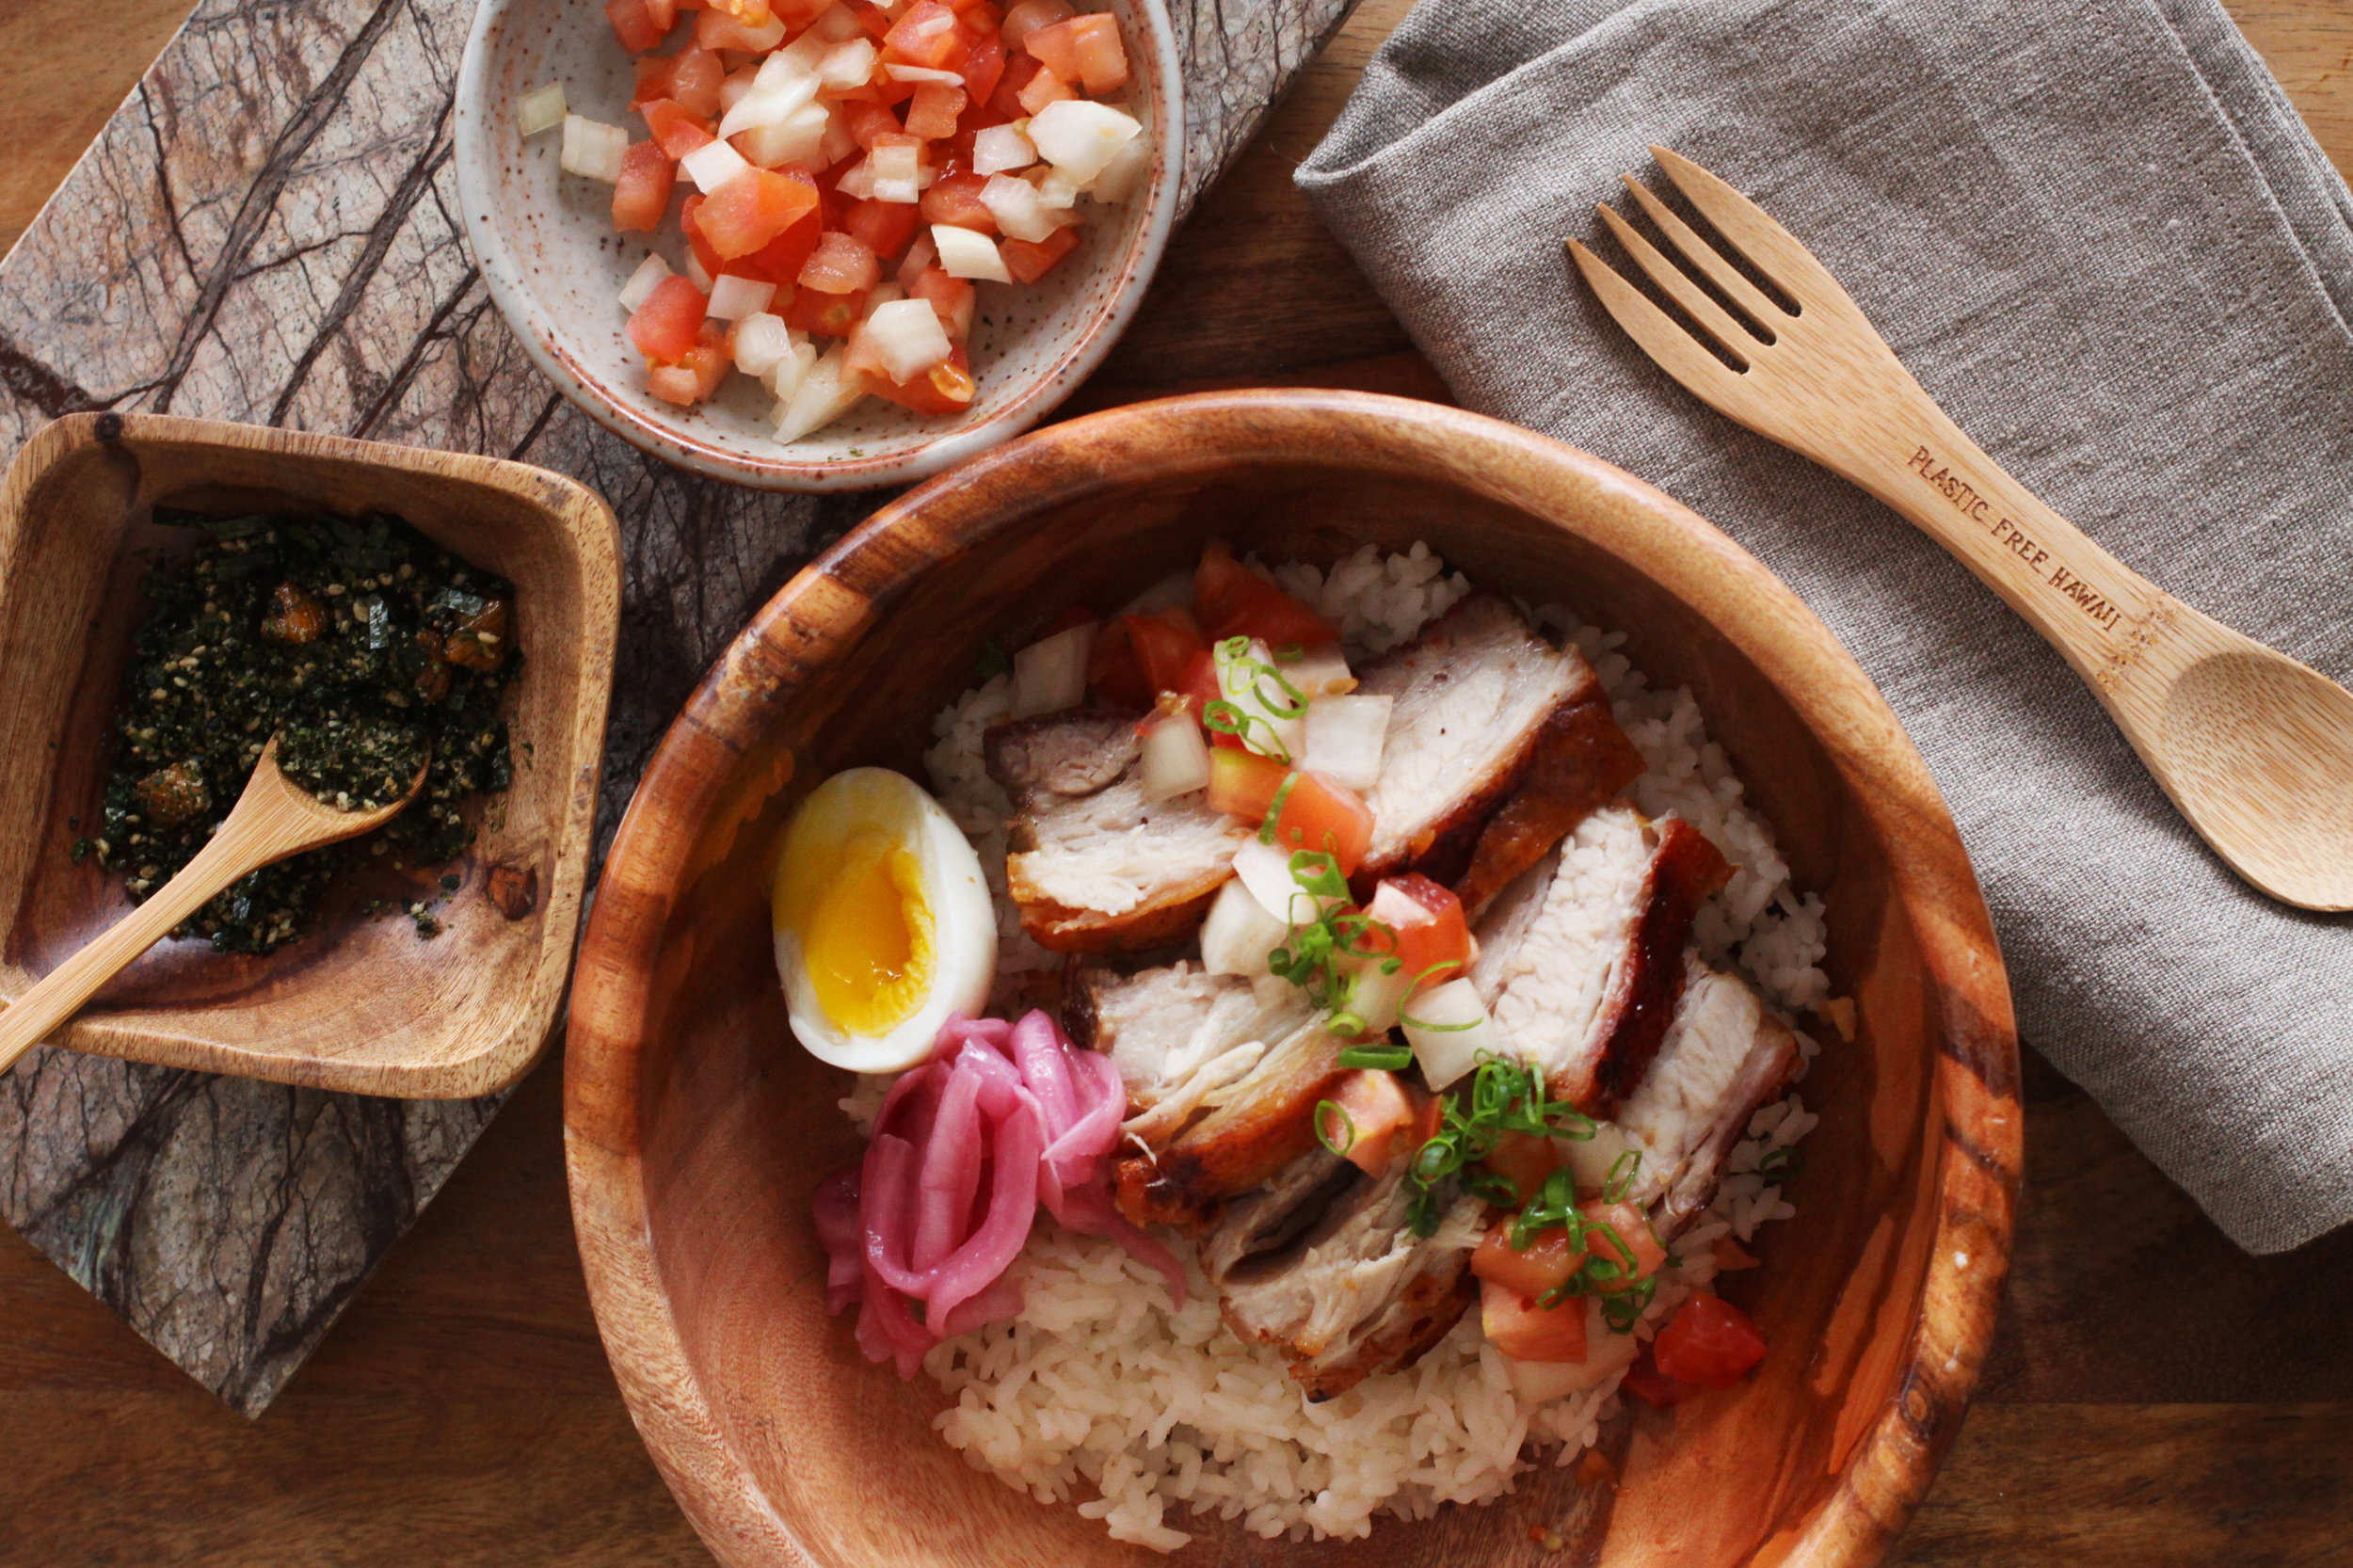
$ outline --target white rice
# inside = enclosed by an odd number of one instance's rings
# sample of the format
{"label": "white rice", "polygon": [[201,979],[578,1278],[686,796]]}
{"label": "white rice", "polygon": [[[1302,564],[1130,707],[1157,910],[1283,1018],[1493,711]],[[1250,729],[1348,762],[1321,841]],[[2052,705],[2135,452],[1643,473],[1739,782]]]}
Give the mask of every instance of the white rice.
{"label": "white rice", "polygon": [[[1193,1295],[1179,1310],[1160,1279],[1112,1244],[1040,1224],[1016,1266],[1025,1288],[1021,1316],[936,1346],[924,1367],[956,1401],[935,1421],[972,1464],[1048,1503],[1072,1502],[1117,1539],[1169,1552],[1188,1544],[1187,1519],[1236,1520],[1264,1538],[1364,1537],[1381,1513],[1425,1518],[1443,1502],[1481,1503],[1505,1494],[1550,1450],[1556,1464],[1574,1462],[1617,1408],[1617,1384],[1523,1411],[1473,1312],[1411,1369],[1376,1376],[1326,1403],[1309,1403],[1280,1353],[1232,1336],[1186,1248]],[[1694,930],[1705,955],[1744,970],[1766,997],[1792,1014],[1826,1001],[1824,920],[1818,897],[1796,894],[1769,825],[1742,806],[1743,791],[1688,690],[1655,691],[1619,650],[1625,640],[1546,606],[1533,617],[1578,648],[1603,679],[1619,722],[1650,764],[1631,792],[1646,815],[1682,817],[1709,837],[1736,868],[1729,885],[1703,905]],[[1369,545],[1324,571],[1294,563],[1265,572],[1337,625],[1353,656],[1377,653],[1406,640],[1471,589],[1421,544],[1385,558]],[[939,713],[926,763],[938,797],[975,842],[998,900],[1000,982],[1060,961],[1023,936],[1002,883],[1008,801],[982,765],[982,733],[1007,713],[1009,681],[1000,675]],[[1636,1332],[1646,1337],[1715,1272],[1714,1243],[1795,1213],[1764,1165],[1817,1124],[1794,1095],[1757,1112],[1732,1156],[1712,1209],[1675,1240],[1676,1258]],[[868,1128],[889,1080],[865,1078],[841,1108]]]}

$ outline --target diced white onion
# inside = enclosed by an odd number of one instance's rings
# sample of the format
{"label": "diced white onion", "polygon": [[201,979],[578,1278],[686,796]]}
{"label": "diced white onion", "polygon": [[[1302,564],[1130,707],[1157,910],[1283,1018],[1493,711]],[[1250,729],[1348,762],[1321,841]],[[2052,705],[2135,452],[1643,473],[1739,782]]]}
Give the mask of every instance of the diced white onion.
{"label": "diced white onion", "polygon": [[1221,693],[1243,715],[1242,744],[1247,750],[1296,764],[1304,748],[1305,715],[1291,698],[1262,667],[1275,664],[1264,640],[1252,639],[1240,659],[1229,659],[1222,647],[1215,652],[1214,663]]}
{"label": "diced white onion", "polygon": [[1010,283],[1012,277],[995,243],[987,236],[971,230],[952,225],[937,225],[932,230],[931,240],[936,247],[940,268],[952,277]]}
{"label": "diced white onion", "polygon": [[763,311],[747,313],[737,320],[732,336],[735,364],[739,372],[765,379],[779,361],[792,356],[792,330],[780,317]]}
{"label": "diced white onion", "polygon": [[[1580,1304],[1587,1315],[1586,1338],[1588,1350],[1585,1361],[1554,1363],[1502,1358],[1521,1410],[1571,1394],[1592,1389],[1630,1365],[1640,1353],[1641,1341],[1633,1334],[1612,1332],[1596,1298],[1584,1297]],[[1580,1305],[1579,1298],[1571,1298],[1554,1310],[1577,1310]]]}
{"label": "diced white onion", "polygon": [[1564,1158],[1578,1189],[1599,1191],[1608,1185],[1613,1166],[1633,1145],[1628,1136],[1617,1123],[1598,1122],[1592,1139],[1577,1141],[1556,1139],[1553,1144]]}
{"label": "diced white onion", "polygon": [[1151,167],[1151,144],[1149,136],[1139,135],[1124,143],[1097,174],[1089,188],[1090,194],[1096,201],[1108,203],[1125,200],[1142,184]]}
{"label": "diced white onion", "polygon": [[748,95],[755,90],[759,68],[747,66],[730,73],[723,79],[719,93],[722,114],[733,109]]}
{"label": "diced white onion", "polygon": [[840,173],[836,182],[836,188],[841,194],[855,200],[864,200],[873,197],[876,184],[871,156],[861,159]]}
{"label": "diced white onion", "polygon": [[731,180],[750,170],[753,166],[731,145],[724,140],[714,140],[686,154],[680,161],[680,167],[702,193],[707,196],[716,191]]}
{"label": "diced white onion", "polygon": [[[1237,851],[1232,863],[1237,875],[1272,917],[1282,920],[1288,924],[1306,925],[1315,922],[1323,914],[1317,898],[1300,886],[1290,868],[1291,852],[1279,846],[1263,842],[1253,837]],[[1328,906],[1346,902],[1344,898],[1321,901]]]}
{"label": "diced white onion", "polygon": [[725,113],[717,129],[722,140],[756,127],[781,124],[815,100],[819,85],[814,77],[801,76],[778,87],[757,87]]}
{"label": "diced white onion", "polygon": [[1401,1009],[1411,990],[1415,977],[1405,972],[1401,966],[1395,971],[1384,971],[1384,959],[1375,957],[1353,961],[1356,980],[1349,1000],[1350,1010],[1365,1022],[1367,1033],[1381,1036],[1397,1024]]}
{"label": "diced white onion", "polygon": [[952,72],[891,61],[886,68],[887,72],[893,81],[922,83],[928,82],[963,86],[965,78]]}
{"label": "diced white onion", "polygon": [[618,296],[619,303],[632,314],[642,307],[660,284],[674,274],[671,268],[660,253],[649,253],[633,273]]}
{"label": "diced white onion", "polygon": [[822,63],[840,40],[829,38],[812,25],[791,43],[768,56],[759,68],[764,85],[780,85],[795,74],[816,78],[822,74]]}
{"label": "diced white onion", "polygon": [[[1091,622],[1051,635],[1015,653],[1009,717],[1016,720],[1074,707],[1083,698],[1087,660],[1096,626]],[[924,310],[929,312],[929,305],[917,301]]]}
{"label": "diced white onion", "polygon": [[1213,903],[1199,935],[1204,970],[1212,975],[1263,976],[1269,973],[1268,958],[1274,948],[1282,944],[1289,936],[1289,926],[1270,913],[1240,879],[1225,882]]}
{"label": "diced white onion", "polygon": [[871,319],[874,313],[883,305],[906,298],[905,290],[893,280],[881,282],[868,292],[860,320]]}
{"label": "diced white onion", "polygon": [[617,183],[629,142],[627,131],[570,113],[564,120],[564,134],[559,161],[564,171],[611,184]]}
{"label": "diced white onion", "polygon": [[564,86],[560,81],[529,92],[519,101],[517,117],[520,133],[527,138],[564,124],[568,113]]}
{"label": "diced white onion", "polygon": [[870,40],[860,38],[833,45],[818,69],[819,79],[827,90],[838,92],[849,91],[865,85],[870,79],[878,53]]}
{"label": "diced white onion", "polygon": [[872,172],[874,200],[910,204],[920,200],[921,186],[918,179],[920,170],[919,147],[908,143],[892,143],[872,149],[866,163]]}
{"label": "diced white onion", "polygon": [[838,104],[830,109],[828,124],[820,148],[828,167],[855,154],[859,151],[859,145],[847,123],[846,116]]}
{"label": "diced white onion", "polygon": [[864,328],[891,381],[904,383],[949,358],[953,349],[936,312],[926,300],[901,298],[870,310]]}
{"label": "diced white onion", "polygon": [[1210,770],[1208,747],[1200,728],[1188,712],[1180,712],[1154,722],[1144,739],[1140,765],[1140,780],[1146,802],[1157,802],[1203,789],[1209,783]]}
{"label": "diced white onion", "polygon": [[773,169],[792,163],[808,163],[822,168],[825,164],[821,148],[830,123],[829,114],[824,104],[808,103],[780,123],[754,127],[739,134],[740,151],[757,167]]}
{"label": "diced white onion", "polygon": [[1386,696],[1321,696],[1311,700],[1305,723],[1305,767],[1356,791],[1368,790],[1379,781],[1382,754],[1395,699]]}
{"label": "diced white onion", "polygon": [[685,264],[685,275],[697,290],[708,296],[715,285],[714,280],[705,269],[694,248],[690,246],[686,249]]}
{"label": "diced white onion", "polygon": [[733,322],[767,310],[776,291],[776,284],[734,275],[722,275],[714,280],[707,307],[707,315],[720,320]]}
{"label": "diced white onion", "polygon": [[1049,211],[1060,212],[1074,207],[1081,189],[1080,184],[1058,168],[1049,169],[1037,184],[1041,205]]}
{"label": "diced white onion", "polygon": [[1403,1028],[1431,1089],[1439,1093],[1475,1067],[1481,1051],[1506,1056],[1501,1034],[1489,1017],[1483,1001],[1467,977],[1449,981],[1413,999],[1404,1010]]}
{"label": "diced white onion", "polygon": [[937,248],[930,232],[919,232],[902,261],[896,276],[902,287],[912,288],[924,272],[930,269],[937,261]]}
{"label": "diced white onion", "polygon": [[837,346],[808,367],[789,402],[778,415],[778,440],[787,442],[795,441],[831,423],[865,396],[863,376],[842,374],[843,348]]}
{"label": "diced white onion", "polygon": [[1082,183],[1095,179],[1107,167],[1122,146],[1141,134],[1141,123],[1132,117],[1108,105],[1082,99],[1067,99],[1049,104],[1030,120],[1028,135],[1043,157]]}
{"label": "diced white onion", "polygon": [[1036,187],[1019,178],[1001,174],[991,176],[979,192],[980,200],[991,214],[1000,231],[1009,237],[1033,243],[1047,239],[1058,227],[1043,209]]}
{"label": "diced white onion", "polygon": [[795,330],[792,335],[791,352],[776,362],[762,379],[764,383],[779,400],[779,413],[819,360],[819,353],[813,342]]}
{"label": "diced white onion", "polygon": [[972,172],[984,176],[1025,168],[1038,161],[1036,149],[1026,135],[1015,125],[987,126],[975,136]]}
{"label": "diced white onion", "polygon": [[1337,644],[1328,644],[1316,648],[1305,650],[1299,659],[1283,666],[1285,675],[1308,698],[1352,692],[1358,683],[1349,668],[1345,657]]}

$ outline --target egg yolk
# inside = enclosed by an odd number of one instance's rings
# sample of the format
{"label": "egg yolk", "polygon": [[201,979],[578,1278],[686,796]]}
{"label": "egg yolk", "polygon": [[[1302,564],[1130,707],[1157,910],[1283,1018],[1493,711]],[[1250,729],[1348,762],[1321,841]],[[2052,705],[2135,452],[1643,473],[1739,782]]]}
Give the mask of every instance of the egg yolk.
{"label": "egg yolk", "polygon": [[802,930],[804,960],[819,1004],[826,1016],[851,1034],[882,1035],[918,1010],[928,993],[935,963],[934,916],[923,888],[920,865],[913,854],[900,844],[872,840],[851,844],[835,877],[824,888]]}

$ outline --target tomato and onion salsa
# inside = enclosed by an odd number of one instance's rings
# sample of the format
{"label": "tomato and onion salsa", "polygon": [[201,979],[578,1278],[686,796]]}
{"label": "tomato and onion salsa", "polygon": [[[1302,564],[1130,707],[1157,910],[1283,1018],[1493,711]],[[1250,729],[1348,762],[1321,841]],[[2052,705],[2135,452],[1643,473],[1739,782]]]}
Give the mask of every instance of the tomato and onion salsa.
{"label": "tomato and onion salsa", "polygon": [[[474,838],[461,803],[507,789],[513,770],[500,696],[521,664],[512,639],[512,586],[445,552],[396,517],[265,514],[216,518],[158,506],[155,521],[197,533],[193,555],[152,565],[141,586],[152,609],[137,632],[116,715],[100,833],[74,843],[73,854],[122,871],[131,901],[140,904],[194,857],[235,804],[270,736],[280,736],[278,765],[289,780],[341,810],[370,810],[406,794],[421,765],[428,770],[419,798],[383,828],[350,843],[309,853],[251,872],[210,902],[174,932],[231,952],[264,953],[297,936],[340,863],[387,857],[403,872],[446,864]],[[433,935],[439,924],[413,904],[421,934]]]}
{"label": "tomato and onion salsa", "polygon": [[[797,441],[872,395],[925,416],[963,412],[977,393],[968,348],[979,283],[1033,285],[1073,252],[1091,205],[1125,200],[1149,169],[1148,137],[1126,101],[1131,66],[1115,19],[1075,11],[1065,0],[610,0],[604,11],[621,45],[637,56],[632,109],[644,134],[565,112],[560,83],[525,97],[518,114],[524,135],[563,126],[562,168],[613,184],[612,221],[619,232],[679,236],[682,274],[659,251],[648,256],[619,296],[653,396],[689,408],[717,395],[732,372],[759,380],[774,397],[778,440]],[[674,49],[661,48],[682,22],[692,26]]]}

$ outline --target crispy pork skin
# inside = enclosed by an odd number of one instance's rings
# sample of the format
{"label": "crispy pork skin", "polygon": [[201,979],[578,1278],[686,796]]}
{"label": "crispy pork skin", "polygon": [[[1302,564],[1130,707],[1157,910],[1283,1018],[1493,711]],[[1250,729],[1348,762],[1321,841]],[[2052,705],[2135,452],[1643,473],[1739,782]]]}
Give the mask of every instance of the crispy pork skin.
{"label": "crispy pork skin", "polygon": [[1064,1003],[1065,1026],[1076,1043],[1108,1054],[1119,1068],[1128,1095],[1129,1116],[1122,1128],[1127,1140],[1149,1149],[1160,1149],[1225,1088],[1249,1076],[1273,1043],[1287,1038],[1309,1019],[1314,1010],[1305,992],[1287,984],[1261,987],[1241,977],[1210,975],[1190,962],[1127,972],[1092,961],[1074,967]]}
{"label": "crispy pork skin", "polygon": [[1481,953],[1470,973],[1500,1032],[1517,1052],[1545,1068],[1548,1091],[1593,1115],[1609,1117],[1645,1072],[1674,1015],[1685,979],[1684,954],[1698,904],[1729,878],[1729,866],[1703,834],[1676,819],[1653,823],[1627,806],[1611,806],[1590,815],[1561,845],[1497,896],[1480,928]]}
{"label": "crispy pork skin", "polygon": [[1466,1267],[1477,1240],[1482,1207],[1475,1197],[1460,1199],[1432,1238],[1416,1237],[1406,1221],[1410,1197],[1401,1159],[1379,1178],[1365,1174],[1318,1149],[1281,1172],[1268,1187],[1232,1205],[1204,1244],[1204,1267],[1220,1294],[1223,1316],[1240,1338],[1274,1346],[1293,1361],[1292,1374],[1316,1400],[1334,1398],[1376,1371],[1408,1366],[1453,1327],[1476,1288]]}
{"label": "crispy pork skin", "polygon": [[1044,947],[1060,952],[1137,951],[1181,939],[1196,929],[1218,888],[1231,876],[1231,856],[1249,835],[1247,824],[1209,808],[1198,793],[1153,804],[1144,801],[1140,775],[1141,743],[1132,727],[1143,715],[1127,710],[1088,708],[997,726],[984,739],[987,769],[1013,800],[1006,877],[1026,931]]}
{"label": "crispy pork skin", "polygon": [[1337,1055],[1351,1042],[1325,1030],[1319,1013],[1270,1044],[1246,1073],[1205,1096],[1206,1112],[1163,1144],[1125,1157],[1117,1168],[1117,1193],[1122,1209],[1132,1222],[1166,1224],[1197,1234],[1213,1222],[1225,1203],[1258,1188],[1317,1145],[1313,1128],[1314,1107],[1346,1076]]}
{"label": "crispy pork skin", "polygon": [[1653,1208],[1655,1226],[1662,1238],[1683,1229],[1712,1200],[1724,1160],[1756,1110],[1782,1093],[1801,1058],[1796,1037],[1745,981],[1687,955],[1687,977],[1675,1014],[1648,1072],[1626,1098],[1617,1120],[1641,1159],[1630,1198]]}
{"label": "crispy pork skin", "polygon": [[1468,869],[1453,886],[1465,910],[1476,911],[1540,859],[1590,814],[1611,801],[1645,770],[1645,760],[1617,724],[1597,679],[1577,661],[1587,681],[1580,694],[1556,707],[1538,730],[1524,775],[1480,833]]}

